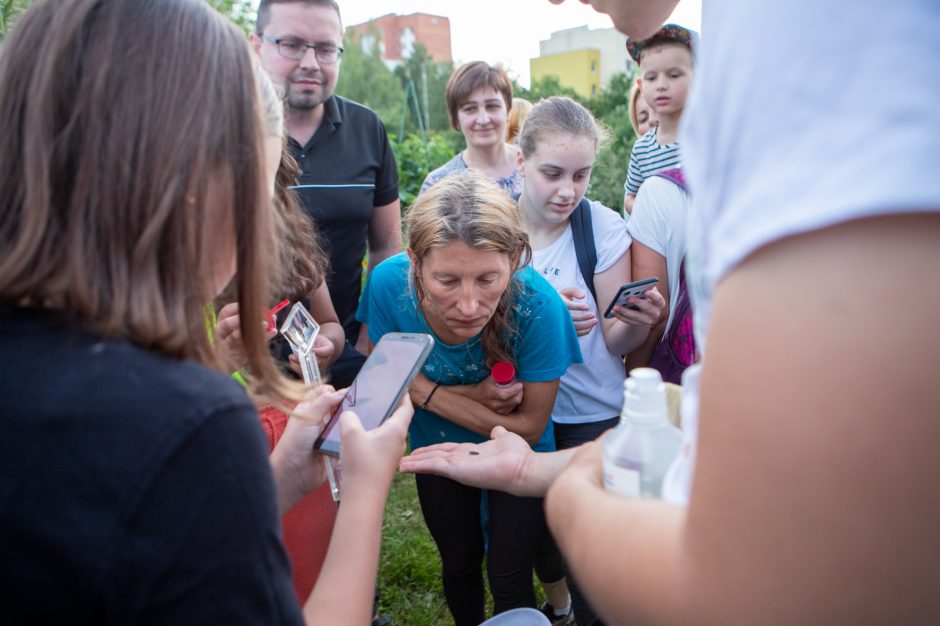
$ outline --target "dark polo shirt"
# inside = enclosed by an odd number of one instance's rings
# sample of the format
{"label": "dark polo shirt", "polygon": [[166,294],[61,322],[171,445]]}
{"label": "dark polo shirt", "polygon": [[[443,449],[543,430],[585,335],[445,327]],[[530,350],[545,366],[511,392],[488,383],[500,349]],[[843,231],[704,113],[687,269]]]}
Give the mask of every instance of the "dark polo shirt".
{"label": "dark polo shirt", "polygon": [[291,138],[288,146],[301,168],[300,182],[295,188],[299,201],[317,225],[323,246],[329,255],[331,267],[327,282],[334,307],[350,341],[355,341],[359,331],[359,324],[355,319],[363,270],[362,261],[367,248],[368,226],[376,206],[385,206],[398,198],[397,168],[384,125],[373,111],[362,105],[334,95],[324,103],[324,117],[320,126],[307,144],[302,146]]}

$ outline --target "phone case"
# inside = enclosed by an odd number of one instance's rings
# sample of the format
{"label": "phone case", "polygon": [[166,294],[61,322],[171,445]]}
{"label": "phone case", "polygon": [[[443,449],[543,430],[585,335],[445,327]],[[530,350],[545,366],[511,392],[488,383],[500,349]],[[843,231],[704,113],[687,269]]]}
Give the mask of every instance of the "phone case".
{"label": "phone case", "polygon": [[642,297],[644,293],[659,282],[657,278],[654,277],[622,285],[605,312],[604,317],[608,319],[613,318],[612,311],[615,306],[623,306],[630,309],[637,310],[635,306],[628,304],[627,301],[630,296]]}
{"label": "phone case", "polygon": [[342,411],[349,407],[356,407],[362,385],[381,384],[382,378],[382,363],[373,362],[383,353],[380,349],[384,342],[404,341],[421,344],[421,351],[410,365],[407,375],[397,390],[392,402],[384,409],[384,413],[378,423],[384,422],[398,406],[402,398],[418,373],[433,348],[434,340],[430,335],[415,333],[387,333],[379,341],[349,389],[347,398],[332,416],[314,444],[314,449],[324,454],[335,456],[339,455],[338,442],[328,437],[331,430],[336,427],[335,423]]}

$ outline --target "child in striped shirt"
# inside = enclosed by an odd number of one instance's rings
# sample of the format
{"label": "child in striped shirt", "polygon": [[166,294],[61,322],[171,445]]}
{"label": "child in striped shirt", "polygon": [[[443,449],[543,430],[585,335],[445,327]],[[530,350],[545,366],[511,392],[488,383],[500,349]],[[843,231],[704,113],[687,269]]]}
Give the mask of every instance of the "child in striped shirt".
{"label": "child in striped shirt", "polygon": [[632,151],[627,178],[624,185],[625,193],[624,206],[626,213],[631,213],[636,195],[643,181],[655,173],[680,167],[680,154],[677,136],[679,124],[693,73],[693,47],[695,35],[689,30],[675,24],[667,24],[651,37],[640,41],[627,40],[627,50],[639,65],[641,95],[656,113],[659,119],[659,125],[637,140]]}

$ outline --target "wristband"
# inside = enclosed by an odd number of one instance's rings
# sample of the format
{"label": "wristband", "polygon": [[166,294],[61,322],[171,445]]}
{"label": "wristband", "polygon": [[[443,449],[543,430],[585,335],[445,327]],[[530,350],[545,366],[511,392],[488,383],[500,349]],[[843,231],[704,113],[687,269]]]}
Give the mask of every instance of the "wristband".
{"label": "wristband", "polygon": [[423,410],[426,409],[433,396],[440,386],[440,383],[436,383],[426,400],[418,407]]}

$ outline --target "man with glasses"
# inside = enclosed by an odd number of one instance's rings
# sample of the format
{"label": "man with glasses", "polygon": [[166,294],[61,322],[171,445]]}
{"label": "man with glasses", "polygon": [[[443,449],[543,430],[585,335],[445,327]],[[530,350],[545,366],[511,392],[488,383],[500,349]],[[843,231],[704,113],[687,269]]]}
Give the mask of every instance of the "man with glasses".
{"label": "man with glasses", "polygon": [[296,196],[317,225],[330,259],[328,286],[334,306],[348,338],[343,352],[330,370],[330,380],[337,387],[349,386],[363,363],[366,337],[354,347],[361,329],[354,316],[359,301],[363,257],[368,249],[369,269],[402,250],[397,168],[383,123],[370,109],[334,94],[342,59],[343,28],[336,0],[261,0],[258,10],[255,32],[249,38],[265,70],[286,89],[286,125],[289,148],[302,169]]}

